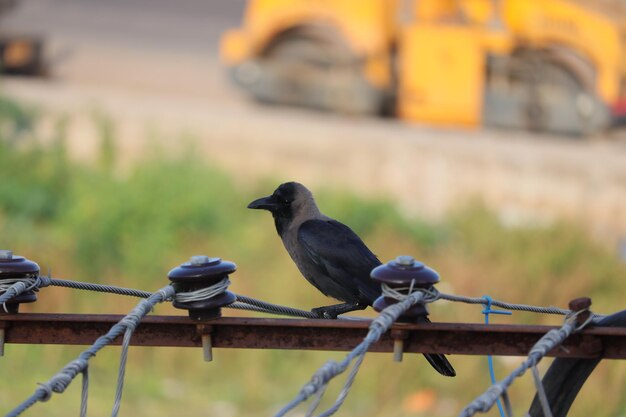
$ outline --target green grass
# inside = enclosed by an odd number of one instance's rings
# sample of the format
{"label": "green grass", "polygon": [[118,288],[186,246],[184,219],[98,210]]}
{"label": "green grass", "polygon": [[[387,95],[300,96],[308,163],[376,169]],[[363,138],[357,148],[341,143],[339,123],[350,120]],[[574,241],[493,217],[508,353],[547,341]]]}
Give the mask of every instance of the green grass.
{"label": "green grass", "polygon": [[[44,274],[51,270],[53,276],[153,290],[168,284],[167,272],[196,253],[217,256],[236,262],[239,270],[232,277],[232,291],[270,301],[307,309],[328,302],[300,277],[275,233],[270,215],[245,209],[250,200],[269,193],[282,179],[264,179],[251,186],[237,185],[229,175],[199,157],[192,149],[175,157],[155,148],[121,175],[116,165],[114,123],[98,115],[102,145],[99,160],[89,166],[68,158],[61,122],[58,133],[44,147],[29,129],[28,112],[9,106],[16,115],[0,119],[0,188],[0,248],[10,249],[39,263]],[[314,189],[324,212],[351,225],[383,260],[410,253],[441,272],[440,290],[471,296],[489,295],[512,302],[565,306],[570,299],[584,295],[593,297],[595,311],[608,313],[623,308],[626,269],[607,248],[591,241],[574,225],[562,223],[543,228],[507,228],[478,203],[470,203],[437,224],[401,215],[391,201],[365,199],[341,189]],[[327,360],[343,358],[343,353],[284,351],[216,350],[214,363],[202,363],[200,349],[132,348],[130,355],[121,415],[198,415],[247,416],[270,415],[292,398],[313,372]],[[421,357],[409,355],[402,364],[391,363],[390,355],[369,354],[340,416],[390,416],[455,415],[471,399],[489,386],[484,357],[451,357],[459,376],[448,380],[433,373]],[[8,345],[0,364],[0,413],[5,413],[80,352],[82,347]],[[622,398],[626,369],[622,363],[603,364],[587,384],[571,415],[615,416],[626,413]],[[113,296],[49,288],[40,291],[38,303],[24,307],[23,311],[125,313],[137,301]],[[104,349],[91,363],[90,415],[108,415],[113,399],[120,348]],[[26,415],[64,416],[78,413],[80,384],[77,380],[65,395],[55,395],[49,403],[35,405]],[[480,307],[441,303],[431,306],[433,321],[482,322]],[[511,395],[519,414],[531,402],[532,383],[527,377],[512,388]],[[495,319],[499,322],[558,323],[560,319],[516,313],[512,317]],[[500,377],[520,361],[496,361]],[[331,386],[324,404],[328,406],[340,388],[341,378]],[[157,314],[185,314],[168,306],[158,306]],[[432,404],[419,399],[435,396]]]}

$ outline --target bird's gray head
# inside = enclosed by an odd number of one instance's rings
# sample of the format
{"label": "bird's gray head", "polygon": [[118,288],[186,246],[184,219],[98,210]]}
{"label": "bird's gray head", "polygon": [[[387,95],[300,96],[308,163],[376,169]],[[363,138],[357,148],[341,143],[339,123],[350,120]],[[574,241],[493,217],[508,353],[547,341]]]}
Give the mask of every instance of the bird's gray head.
{"label": "bird's gray head", "polygon": [[312,194],[306,187],[299,183],[295,182],[288,182],[280,185],[271,195],[254,200],[247,207],[251,209],[262,209],[270,211],[276,220],[282,219],[286,220],[290,220],[298,216],[314,217],[320,214]]}

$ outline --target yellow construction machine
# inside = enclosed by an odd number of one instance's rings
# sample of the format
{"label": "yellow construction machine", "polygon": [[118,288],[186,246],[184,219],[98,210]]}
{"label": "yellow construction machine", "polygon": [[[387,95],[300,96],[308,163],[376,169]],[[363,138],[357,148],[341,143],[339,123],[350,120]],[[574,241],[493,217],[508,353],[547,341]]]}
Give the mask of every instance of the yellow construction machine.
{"label": "yellow construction machine", "polygon": [[486,125],[585,135],[604,130],[626,117],[626,5],[624,0],[249,0],[241,27],[229,31],[222,36],[221,56],[234,81],[259,101],[303,106],[351,114],[392,114],[406,120],[432,124],[473,126]]}

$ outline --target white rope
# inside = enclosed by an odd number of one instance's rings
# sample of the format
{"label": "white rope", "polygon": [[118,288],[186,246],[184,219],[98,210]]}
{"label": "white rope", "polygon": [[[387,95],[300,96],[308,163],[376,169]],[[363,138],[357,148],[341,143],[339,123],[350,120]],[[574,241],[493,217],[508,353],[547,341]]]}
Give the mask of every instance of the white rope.
{"label": "white rope", "polygon": [[40,276],[35,277],[17,278],[9,278],[0,280],[0,303],[5,313],[9,313],[6,303],[12,299],[25,292],[35,289],[37,289],[40,282]]}
{"label": "white rope", "polygon": [[533,365],[531,368],[532,373],[534,382],[537,390],[537,395],[542,408],[543,413],[544,417],[553,417],[551,409],[540,375],[536,365]]}
{"label": "white rope", "polygon": [[214,297],[220,294],[225,292],[230,284],[230,280],[226,277],[215,284],[208,287],[202,288],[194,291],[186,292],[179,292],[174,296],[175,301],[189,303],[187,302],[201,301],[209,299]]}
{"label": "white rope", "polygon": [[409,298],[414,293],[420,291],[423,295],[423,299],[422,303],[431,303],[439,299],[441,295],[435,288],[431,286],[427,288],[414,288],[415,280],[412,280],[410,285],[407,287],[397,287],[393,288],[385,283],[381,284],[382,295],[399,301],[403,301]]}
{"label": "white rope", "polygon": [[0,294],[4,293],[16,283],[24,283],[29,290],[33,288],[32,287],[37,281],[37,277],[30,277],[26,278],[9,278],[0,280]]}
{"label": "white rope", "polygon": [[409,295],[413,293],[413,289],[415,282],[415,278],[411,282],[410,286],[406,287],[398,287],[394,288],[385,283],[381,284],[382,295],[386,297],[392,298],[398,301],[402,301],[409,297]]}

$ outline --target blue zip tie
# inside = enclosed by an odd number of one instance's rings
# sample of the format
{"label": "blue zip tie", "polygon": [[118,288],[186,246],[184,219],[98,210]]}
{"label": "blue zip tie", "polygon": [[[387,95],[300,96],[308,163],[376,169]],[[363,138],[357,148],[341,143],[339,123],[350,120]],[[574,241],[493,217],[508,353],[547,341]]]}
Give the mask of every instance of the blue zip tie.
{"label": "blue zip tie", "polygon": [[[492,309],[492,298],[486,295],[481,298],[486,299],[486,305],[482,312],[485,316],[485,324],[488,325],[489,323],[489,314],[512,315],[512,312],[508,311],[500,310],[496,310]],[[491,382],[492,384],[496,384],[496,380],[494,367],[492,355],[487,355],[488,365]],[[497,404],[501,417],[506,417],[503,407],[501,403],[500,399],[498,399]]]}

